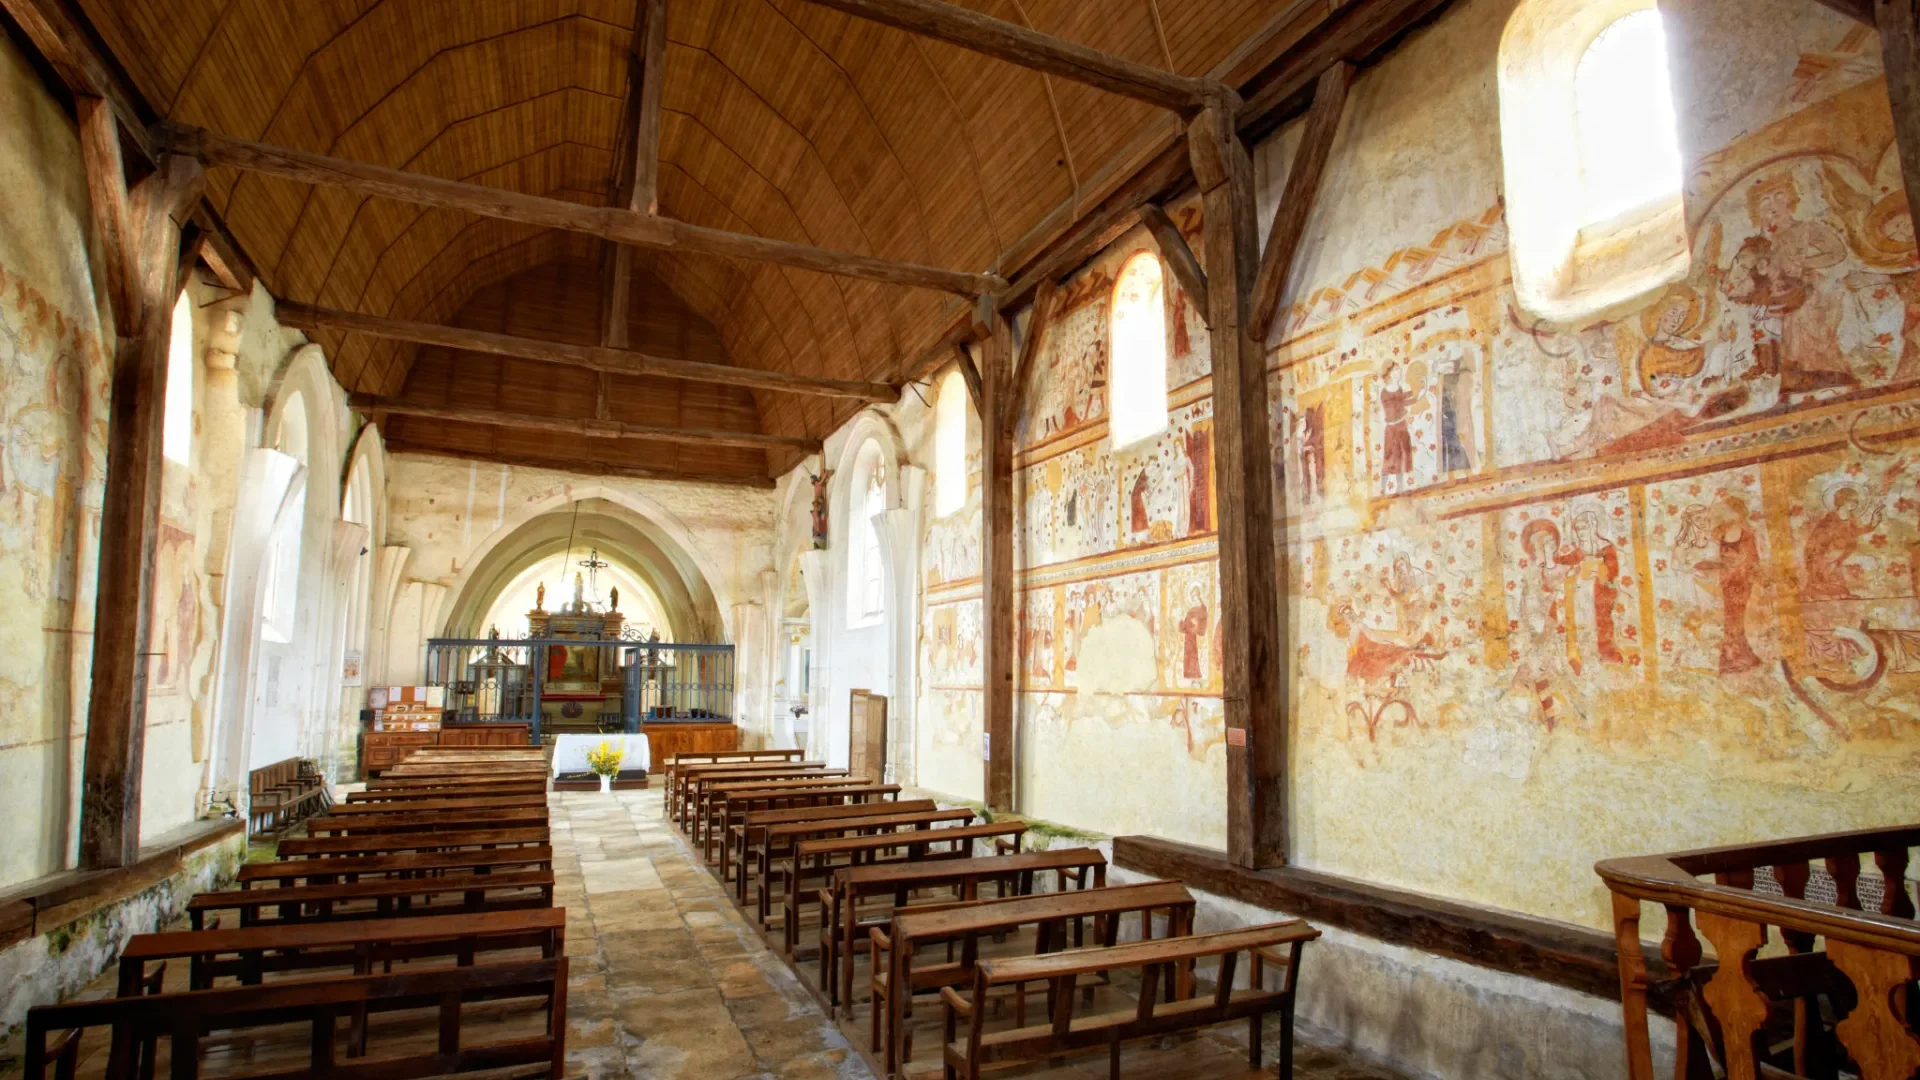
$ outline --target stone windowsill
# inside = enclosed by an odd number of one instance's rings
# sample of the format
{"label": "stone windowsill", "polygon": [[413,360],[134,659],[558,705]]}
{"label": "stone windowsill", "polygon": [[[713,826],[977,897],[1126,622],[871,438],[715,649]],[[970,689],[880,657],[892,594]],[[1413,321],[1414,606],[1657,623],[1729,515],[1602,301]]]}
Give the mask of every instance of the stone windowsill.
{"label": "stone windowsill", "polygon": [[245,821],[235,818],[192,822],[162,834],[141,848],[138,860],[131,866],[105,870],[68,870],[35,879],[0,893],[0,948],[49,932],[139,892],[179,872],[190,855],[244,832]]}

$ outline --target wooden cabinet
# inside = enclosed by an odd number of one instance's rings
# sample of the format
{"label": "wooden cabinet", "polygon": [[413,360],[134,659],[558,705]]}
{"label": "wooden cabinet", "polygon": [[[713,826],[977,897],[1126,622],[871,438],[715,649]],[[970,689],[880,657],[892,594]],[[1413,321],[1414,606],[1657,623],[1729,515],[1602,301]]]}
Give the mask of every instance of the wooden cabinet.
{"label": "wooden cabinet", "polygon": [[661,772],[674,755],[684,753],[706,753],[738,749],[738,728],[732,723],[679,723],[644,723],[641,732],[647,736],[651,772]]}
{"label": "wooden cabinet", "polygon": [[886,760],[887,722],[887,697],[862,689],[854,689],[850,693],[848,768],[851,776],[870,777],[876,784],[884,779]]}
{"label": "wooden cabinet", "polygon": [[418,747],[435,745],[439,733],[431,731],[396,731],[390,732],[372,731],[366,733],[364,767],[367,775],[374,775],[397,764],[409,753]]}
{"label": "wooden cabinet", "polygon": [[502,723],[490,722],[479,724],[447,724],[442,727],[437,746],[529,746],[531,725],[519,723]]}

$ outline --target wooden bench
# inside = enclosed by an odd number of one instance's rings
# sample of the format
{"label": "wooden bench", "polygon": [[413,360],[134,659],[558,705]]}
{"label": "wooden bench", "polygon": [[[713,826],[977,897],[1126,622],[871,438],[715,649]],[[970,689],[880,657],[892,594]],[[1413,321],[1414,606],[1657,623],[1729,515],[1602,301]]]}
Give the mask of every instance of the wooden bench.
{"label": "wooden bench", "polygon": [[[887,1072],[896,1072],[912,1055],[907,1023],[914,993],[966,984],[975,975],[980,938],[1008,934],[1030,925],[1037,927],[1035,952],[1048,952],[1065,946],[1067,924],[1092,919],[1099,942],[1111,946],[1117,939],[1123,914],[1139,912],[1141,939],[1153,939],[1153,912],[1166,911],[1168,939],[1190,935],[1196,902],[1184,885],[1176,880],[1152,882],[1012,898],[937,905],[895,914],[886,929],[871,930],[870,1009],[885,1015],[871,1018],[876,1038],[884,1032]],[[936,964],[915,966],[914,953],[930,944],[959,943],[959,958]],[[1191,979],[1190,967],[1180,967],[1169,984],[1184,995]]]}
{"label": "wooden bench", "polygon": [[298,758],[290,758],[249,772],[249,833],[254,836],[265,836],[279,832],[312,813],[325,809],[330,798],[326,783],[311,764]]}
{"label": "wooden bench", "polygon": [[[882,852],[900,851],[899,861],[966,858],[972,856],[972,844],[977,840],[1011,839],[1016,845],[1028,828],[1023,821],[979,824],[869,836],[801,841],[779,871],[783,887],[783,947],[788,957],[798,959],[800,916],[808,878],[823,876],[838,868],[833,861],[843,856],[852,864],[881,862]],[[937,845],[954,845],[949,851],[935,850]]]}
{"label": "wooden bench", "polygon": [[676,804],[674,800],[682,771],[698,765],[725,764],[749,764],[759,762],[797,762],[804,758],[804,751],[799,749],[785,750],[749,750],[702,752],[683,752],[667,758],[662,767],[666,778],[664,811],[670,815],[675,812]]}
{"label": "wooden bench", "polygon": [[546,828],[550,824],[547,806],[541,805],[513,808],[491,808],[430,812],[410,810],[390,813],[358,813],[343,815],[328,814],[308,819],[305,829],[309,835],[348,833],[363,834],[386,832],[445,831],[485,828]]}
{"label": "wooden bench", "polygon": [[366,790],[348,793],[348,802],[394,801],[412,799],[466,798],[499,795],[545,795],[547,785],[544,779],[451,784],[434,781],[372,781]]}
{"label": "wooden bench", "polygon": [[546,826],[534,828],[487,829],[466,831],[433,831],[297,838],[280,841],[277,853],[280,861],[310,858],[325,858],[379,855],[392,853],[442,851],[473,847],[495,848],[550,843],[550,832]]}
{"label": "wooden bench", "polygon": [[[239,1071],[221,1070],[221,1076],[237,1078],[300,1075],[366,1075],[397,1080],[543,1064],[550,1078],[564,1076],[567,974],[563,955],[535,962],[495,964],[291,982],[260,986],[73,1002],[35,1007],[27,1013],[24,1071],[27,1080],[43,1080],[49,1060],[49,1034],[96,1027],[113,1029],[107,1076],[132,1075],[132,1047],[162,1038],[170,1040],[171,1078],[186,1080],[200,1076],[199,1041],[204,1034],[303,1022],[310,1024],[305,1069],[289,1074],[281,1064],[251,1063]],[[434,1052],[340,1061],[336,1027],[343,1017],[353,1021],[371,1011],[436,1007],[438,1039]],[[524,999],[542,1001],[547,1031],[539,1038],[507,1038],[462,1045],[461,1007],[466,1001]],[[347,1050],[360,1049],[350,1036]]]}
{"label": "wooden bench", "polygon": [[878,784],[860,778],[840,777],[815,780],[796,780],[749,783],[743,786],[719,784],[703,794],[704,807],[696,820],[695,840],[707,862],[715,862],[714,849],[724,838],[729,828],[751,811],[796,806],[882,800],[898,796],[899,784]]}
{"label": "wooden bench", "polygon": [[[1193,1030],[1242,1019],[1250,1021],[1250,1066],[1260,1068],[1262,1051],[1262,1020],[1267,1013],[1281,1013],[1278,1077],[1292,1077],[1292,1036],[1295,996],[1301,949],[1320,932],[1299,919],[1236,930],[1027,957],[983,960],[974,967],[970,999],[949,986],[940,988],[944,1005],[943,1074],[945,1080],[978,1080],[984,1067],[1037,1061],[1104,1045],[1109,1051],[1109,1080],[1119,1080],[1121,1046],[1126,1041]],[[1047,984],[1048,1023],[989,1033],[984,1031],[986,997],[996,988],[1024,986],[1035,981]],[[1080,977],[1136,968],[1141,970],[1140,995],[1134,1008],[1088,1015],[1075,1015],[1076,984]],[[1219,959],[1216,990],[1201,997],[1172,992],[1160,1003],[1163,972],[1190,969],[1195,962]],[[1249,988],[1235,989],[1238,956],[1249,953]],[[1280,989],[1266,989],[1264,970],[1269,964],[1283,970]],[[958,1030],[962,1019],[968,1023],[964,1035]]]}
{"label": "wooden bench", "polygon": [[444,797],[424,796],[416,798],[364,801],[351,801],[335,805],[327,814],[336,820],[350,815],[455,812],[471,810],[545,808],[548,804],[544,791],[535,793]]}
{"label": "wooden bench", "polygon": [[458,782],[485,782],[499,780],[538,778],[545,779],[548,769],[543,761],[483,764],[453,763],[401,764],[385,770],[378,779],[382,782],[411,779],[437,779]]}
{"label": "wooden bench", "polygon": [[123,997],[138,995],[147,962],[188,958],[190,989],[209,989],[218,977],[234,977],[249,985],[258,985],[267,972],[350,966],[359,974],[369,974],[374,963],[439,956],[457,956],[461,966],[470,966],[480,953],[538,948],[546,959],[564,954],[566,909],[549,907],[537,909],[451,914],[426,917],[313,922],[133,935],[118,960],[118,994]]}
{"label": "wooden bench", "polygon": [[[723,882],[730,880],[728,871],[738,869],[732,880],[736,880],[736,902],[744,907],[747,900],[747,880],[755,867],[762,865],[761,850],[768,827],[786,823],[865,816],[872,814],[876,809],[868,804],[847,804],[832,806],[818,806],[751,812],[744,815],[740,823],[729,827],[726,841],[722,849],[721,875]],[[893,812],[907,812],[937,809],[937,804],[932,799],[894,800],[886,809]]]}
{"label": "wooden bench", "polygon": [[681,802],[675,813],[675,823],[686,833],[695,827],[698,809],[712,788],[721,784],[736,784],[752,782],[772,783],[786,780],[820,778],[845,778],[848,774],[846,769],[829,769],[823,763],[807,762],[770,769],[719,768],[712,771],[701,770],[685,777],[679,790]]}
{"label": "wooden bench", "polygon": [[876,835],[930,829],[942,824],[965,826],[973,823],[975,813],[969,808],[914,810],[896,810],[897,803],[859,805],[869,813],[858,816],[777,824],[768,827],[765,841],[758,853],[758,882],[756,890],[758,925],[763,928],[767,925],[773,901],[772,882],[774,861],[778,858],[791,858],[796,844],[810,841],[839,838],[851,835]]}
{"label": "wooden bench", "polygon": [[250,888],[254,882],[276,882],[285,887],[304,881],[315,885],[375,876],[417,877],[452,872],[488,872],[507,867],[552,869],[552,848],[547,844],[497,848],[477,848],[411,854],[279,860],[241,865],[235,877],[242,888]]}
{"label": "wooden bench", "polygon": [[[192,930],[203,930],[208,912],[237,911],[240,926],[281,925],[298,922],[432,916],[483,911],[552,907],[554,876],[550,869],[405,879],[383,878],[338,884],[228,890],[196,894],[187,904]],[[433,904],[434,896],[456,896],[455,903]],[[262,918],[265,911],[276,911],[278,918]]]}
{"label": "wooden bench", "polygon": [[[1057,876],[1056,888],[1064,892],[1070,880],[1076,889],[1106,887],[1107,861],[1098,849],[1077,847],[1001,855],[844,867],[834,871],[820,894],[820,985],[832,1005],[842,1005],[851,1013],[855,958],[867,945],[860,932],[884,927],[894,912],[906,909],[913,892],[952,889],[958,902],[978,899],[983,884],[999,882],[1001,898],[1032,894],[1035,874],[1051,872]],[[861,904],[867,897],[890,897],[894,908],[879,918],[862,917]]]}

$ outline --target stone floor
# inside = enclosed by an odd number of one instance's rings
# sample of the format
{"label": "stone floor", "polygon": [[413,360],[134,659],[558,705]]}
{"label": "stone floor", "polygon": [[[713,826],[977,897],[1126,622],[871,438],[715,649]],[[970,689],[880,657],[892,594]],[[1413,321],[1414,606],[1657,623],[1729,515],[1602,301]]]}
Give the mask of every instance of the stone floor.
{"label": "stone floor", "polygon": [[[843,1030],[826,1017],[813,994],[747,923],[710,873],[662,816],[662,794],[657,789],[614,793],[557,793],[551,797],[557,904],[566,908],[569,973],[568,1078],[629,1076],[665,1080],[848,1080],[875,1076],[845,1035],[864,1031],[864,1011]],[[1245,1070],[1244,1028],[1230,1024],[1188,1040],[1127,1048],[1123,1075],[1161,1080],[1250,1080],[1275,1074]],[[305,1060],[305,1029],[290,1029],[278,1036],[214,1042],[245,1071],[285,1057],[289,1064]],[[1394,1074],[1363,1066],[1335,1051],[1301,1042],[1294,1075],[1302,1080],[1399,1080]],[[1022,1080],[1094,1080],[1107,1075],[1105,1054],[1076,1056],[1055,1065],[992,1074]],[[103,1075],[107,1033],[96,1029],[84,1041],[79,1073],[86,1080]],[[396,1034],[432,1042],[432,1026],[396,1016],[391,1023],[419,1025]],[[937,1055],[932,1062],[915,1061],[910,1080],[937,1078]],[[99,977],[81,996],[96,997],[113,993],[113,975]],[[169,968],[167,990],[185,990],[185,967]],[[0,1080],[19,1076],[19,1063],[0,1060]],[[475,1018],[476,1023],[517,1023],[527,1018]],[[217,1075],[228,1062],[209,1060],[206,1066]],[[1276,1030],[1268,1031],[1267,1046],[1276,1045]]]}

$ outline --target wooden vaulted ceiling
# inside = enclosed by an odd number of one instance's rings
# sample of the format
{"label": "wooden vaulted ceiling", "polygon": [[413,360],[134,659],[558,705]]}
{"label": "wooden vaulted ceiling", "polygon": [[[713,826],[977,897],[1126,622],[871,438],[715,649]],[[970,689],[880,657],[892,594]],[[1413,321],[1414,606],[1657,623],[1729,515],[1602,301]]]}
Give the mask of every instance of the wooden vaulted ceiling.
{"label": "wooden vaulted ceiling", "polygon": [[[1042,223],[1082,210],[1093,178],[1115,165],[1156,108],[796,0],[668,0],[660,185],[661,214],[693,223],[905,261],[973,271],[994,269]],[[631,0],[78,0],[81,8],[152,107],[170,121],[264,142],[589,204],[606,204],[613,184],[637,5]],[[209,172],[209,199],[278,298],[421,321],[473,323],[472,302],[535,268],[564,261],[566,287],[597,295],[591,247],[541,229],[218,168]],[[639,253],[636,289],[665,288],[710,325],[731,364],[834,378],[899,381],[904,363],[943,330],[946,295],[682,251]],[[966,0],[984,13],[1179,74],[1205,74],[1273,16],[1274,0]],[[338,378],[350,392],[414,395],[409,372],[428,362],[439,386],[463,361],[399,342],[319,330]],[[844,400],[754,390],[752,411],[720,410],[737,429],[821,438],[858,405]],[[725,467],[759,472],[788,467],[792,450],[725,454]],[[503,390],[492,406],[527,412]],[[569,320],[597,306],[568,303]],[[578,399],[553,400],[554,409],[579,409]],[[591,324],[568,336],[592,341]]]}

